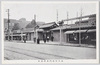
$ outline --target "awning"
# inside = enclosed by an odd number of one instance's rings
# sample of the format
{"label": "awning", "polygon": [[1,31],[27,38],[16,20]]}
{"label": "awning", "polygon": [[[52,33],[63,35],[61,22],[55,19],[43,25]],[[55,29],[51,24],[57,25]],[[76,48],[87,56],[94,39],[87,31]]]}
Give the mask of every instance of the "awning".
{"label": "awning", "polygon": [[66,31],[65,34],[72,34],[76,31],[75,30],[73,31]]}
{"label": "awning", "polygon": [[83,33],[87,31],[88,30],[78,30],[74,32],[77,33],[82,32]]}
{"label": "awning", "polygon": [[86,32],[96,32],[96,29],[90,29]]}
{"label": "awning", "polygon": [[82,32],[80,33],[84,33],[88,30],[74,30],[72,31],[66,31],[65,34],[70,34],[77,33]]}
{"label": "awning", "polygon": [[66,31],[65,34],[70,34],[77,33],[82,32],[80,33],[91,32],[96,32],[96,29],[91,29],[87,30],[76,30],[70,31]]}
{"label": "awning", "polygon": [[[9,35],[12,36],[26,36],[26,34],[12,34],[14,35]],[[7,34],[6,36],[8,36]]]}

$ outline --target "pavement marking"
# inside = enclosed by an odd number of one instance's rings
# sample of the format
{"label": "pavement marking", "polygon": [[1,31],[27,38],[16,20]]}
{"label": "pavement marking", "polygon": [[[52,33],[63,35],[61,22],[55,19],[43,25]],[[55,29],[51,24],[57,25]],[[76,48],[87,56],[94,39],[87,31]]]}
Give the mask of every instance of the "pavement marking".
{"label": "pavement marking", "polygon": [[64,58],[69,59],[73,59],[75,58],[66,57],[57,55],[46,53],[37,51],[33,51],[25,49],[17,48],[8,46],[4,46],[7,48],[7,47],[11,48],[18,49],[26,51],[30,52],[28,51],[33,52],[41,54],[54,56],[59,57],[61,57],[63,59]]}
{"label": "pavement marking", "polygon": [[7,49],[4,49],[4,50],[12,52],[17,53],[24,55],[31,57],[32,57],[43,60],[45,59],[33,56],[26,54],[19,52]]}

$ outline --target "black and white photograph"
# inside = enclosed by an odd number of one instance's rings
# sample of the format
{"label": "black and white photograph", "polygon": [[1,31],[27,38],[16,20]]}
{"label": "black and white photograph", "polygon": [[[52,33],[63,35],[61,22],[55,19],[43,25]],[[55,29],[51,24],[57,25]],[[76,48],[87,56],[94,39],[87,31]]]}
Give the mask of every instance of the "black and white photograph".
{"label": "black and white photograph", "polygon": [[1,6],[2,32],[2,63],[7,64],[16,63],[14,64],[23,63],[99,63],[99,44],[98,40],[99,18],[99,2],[97,1],[53,1],[3,1],[1,2]]}

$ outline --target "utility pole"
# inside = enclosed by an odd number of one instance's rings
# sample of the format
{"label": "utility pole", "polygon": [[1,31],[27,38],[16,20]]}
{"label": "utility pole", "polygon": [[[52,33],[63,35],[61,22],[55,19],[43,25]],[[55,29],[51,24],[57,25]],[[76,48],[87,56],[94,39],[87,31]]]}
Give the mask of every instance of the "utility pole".
{"label": "utility pole", "polygon": [[10,36],[9,25],[10,22],[9,17],[9,9],[7,9],[8,19],[8,42],[10,40]]}
{"label": "utility pole", "polygon": [[60,44],[62,44],[62,26],[60,26]]}
{"label": "utility pole", "polygon": [[62,26],[64,22],[62,21],[64,20],[58,22],[60,29],[60,44],[62,44]]}
{"label": "utility pole", "polygon": [[57,12],[57,21],[59,25],[60,29],[60,44],[62,44],[62,37],[61,39],[62,35],[61,37],[62,33],[62,28],[61,30],[62,26],[61,27],[62,23],[61,22],[63,21],[58,22],[58,10],[56,10]]}
{"label": "utility pole", "polygon": [[[34,34],[34,35],[36,39],[35,40],[37,44],[37,39],[38,33],[37,28],[37,24],[34,25],[36,25],[34,29],[35,29]],[[36,15],[34,13],[34,20],[36,24]]]}
{"label": "utility pole", "polygon": [[[69,15],[68,12],[67,10],[67,12],[67,20]],[[67,23],[68,25],[68,20]]]}
{"label": "utility pole", "polygon": [[36,15],[34,15],[34,19],[36,23]]}
{"label": "utility pole", "polygon": [[23,27],[21,30],[21,41],[23,41]]}
{"label": "utility pole", "polygon": [[57,12],[57,21],[59,24],[60,30],[60,44],[62,44],[62,37],[61,39],[62,35],[61,37],[62,31],[61,27],[62,29],[61,24],[62,26],[61,20],[59,23],[58,21],[58,10],[56,10]]}
{"label": "utility pole", "polygon": [[[81,44],[81,32],[79,32],[79,47]],[[81,24],[82,18],[80,18],[79,23],[79,30],[81,30],[81,26],[80,28]],[[80,17],[82,17],[82,9],[81,7]]]}
{"label": "utility pole", "polygon": [[[76,14],[76,17],[78,17],[78,11]],[[78,22],[78,19],[77,20]]]}
{"label": "utility pole", "polygon": [[58,9],[57,11],[57,23],[58,21]]}
{"label": "utility pole", "polygon": [[78,17],[78,11],[76,14],[76,17]]}

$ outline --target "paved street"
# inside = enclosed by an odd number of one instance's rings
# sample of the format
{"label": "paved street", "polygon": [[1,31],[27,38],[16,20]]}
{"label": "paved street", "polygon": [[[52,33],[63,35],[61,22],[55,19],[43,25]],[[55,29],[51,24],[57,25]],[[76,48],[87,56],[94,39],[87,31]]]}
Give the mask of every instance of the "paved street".
{"label": "paved street", "polygon": [[67,46],[51,45],[45,44],[38,44],[32,43],[34,44],[30,43],[23,43],[19,42],[21,43],[13,42],[6,42],[5,40],[4,47],[4,58],[7,60],[35,60],[39,59],[43,60],[48,59],[95,59],[96,57],[96,49],[94,48],[77,47]]}

